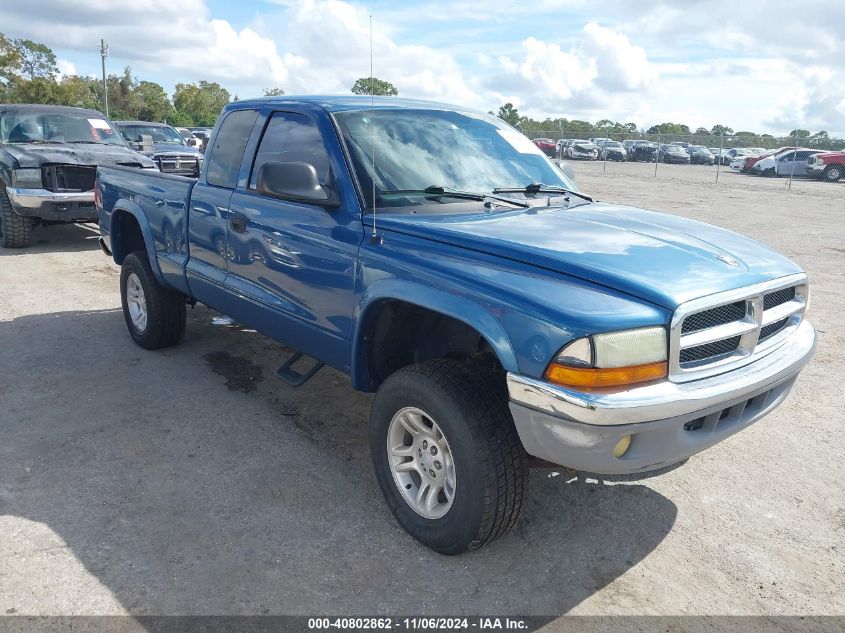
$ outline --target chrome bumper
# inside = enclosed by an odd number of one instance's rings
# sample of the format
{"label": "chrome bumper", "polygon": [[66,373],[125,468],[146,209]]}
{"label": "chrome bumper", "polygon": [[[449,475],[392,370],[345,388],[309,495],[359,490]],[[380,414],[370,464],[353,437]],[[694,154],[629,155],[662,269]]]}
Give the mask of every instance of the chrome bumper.
{"label": "chrome bumper", "polygon": [[93,219],[98,216],[94,204],[94,190],[82,192],[55,192],[44,189],[37,189],[10,187],[6,190],[14,210],[17,214],[27,217],[34,217],[53,220]]}
{"label": "chrome bumper", "polygon": [[[615,393],[584,393],[514,374],[508,374],[507,380],[515,426],[528,453],[555,463],[588,472],[615,474],[644,472],[673,464],[709,447],[761,418],[783,401],[800,371],[812,357],[816,346],[815,329],[805,320],[778,348],[759,360],[724,374],[683,383],[663,382]],[[632,436],[631,447],[620,460],[612,456],[617,441],[628,435]]]}
{"label": "chrome bumper", "polygon": [[84,192],[72,192],[66,193],[54,192],[43,189],[38,189],[16,188],[7,188],[7,194],[14,205],[19,208],[39,208],[46,203],[52,204],[89,203],[94,203],[94,194],[93,190]]}

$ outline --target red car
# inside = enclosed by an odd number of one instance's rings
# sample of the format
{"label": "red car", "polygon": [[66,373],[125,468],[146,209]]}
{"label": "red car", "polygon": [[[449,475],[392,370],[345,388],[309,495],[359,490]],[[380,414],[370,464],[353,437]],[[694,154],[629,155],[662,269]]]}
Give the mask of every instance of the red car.
{"label": "red car", "polygon": [[835,151],[816,154],[808,159],[806,170],[807,175],[831,182],[836,182],[845,176],[845,150],[841,151]]}
{"label": "red car", "polygon": [[550,157],[556,157],[556,146],[555,142],[551,139],[545,138],[536,138],[532,140],[536,146],[545,154]]}

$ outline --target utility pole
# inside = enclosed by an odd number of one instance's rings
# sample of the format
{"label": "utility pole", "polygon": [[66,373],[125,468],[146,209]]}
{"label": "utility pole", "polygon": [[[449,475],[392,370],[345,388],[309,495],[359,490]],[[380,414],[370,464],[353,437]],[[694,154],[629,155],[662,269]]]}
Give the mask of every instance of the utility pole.
{"label": "utility pole", "polygon": [[102,69],[103,95],[104,114],[108,118],[109,114],[107,85],[106,68],[106,59],[109,53],[109,48],[107,43],[102,38],[101,41],[100,53],[102,61]]}

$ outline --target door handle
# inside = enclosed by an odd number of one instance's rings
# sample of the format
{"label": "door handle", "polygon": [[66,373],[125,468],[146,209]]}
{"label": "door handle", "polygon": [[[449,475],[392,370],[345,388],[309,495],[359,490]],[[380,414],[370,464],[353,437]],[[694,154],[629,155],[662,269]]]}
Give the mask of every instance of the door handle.
{"label": "door handle", "polygon": [[239,233],[245,233],[247,226],[247,218],[241,214],[233,213],[230,217],[229,223],[232,230]]}

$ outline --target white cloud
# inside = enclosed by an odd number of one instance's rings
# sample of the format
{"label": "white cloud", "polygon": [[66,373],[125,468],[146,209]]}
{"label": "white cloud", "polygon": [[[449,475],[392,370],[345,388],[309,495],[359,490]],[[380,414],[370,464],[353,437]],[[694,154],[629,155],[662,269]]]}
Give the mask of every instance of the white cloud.
{"label": "white cloud", "polygon": [[76,68],[74,64],[67,60],[63,59],[57,59],[56,61],[57,67],[59,71],[59,78],[69,75],[73,75],[77,74]]}
{"label": "white cloud", "polygon": [[654,65],[649,62],[645,50],[639,46],[632,45],[627,36],[610,28],[600,26],[595,22],[590,22],[583,28],[583,51],[594,60],[597,71],[597,84],[611,91],[633,91],[654,86],[658,79],[658,73]]}

